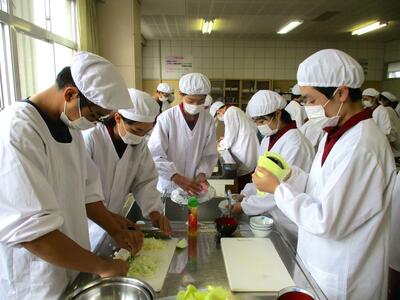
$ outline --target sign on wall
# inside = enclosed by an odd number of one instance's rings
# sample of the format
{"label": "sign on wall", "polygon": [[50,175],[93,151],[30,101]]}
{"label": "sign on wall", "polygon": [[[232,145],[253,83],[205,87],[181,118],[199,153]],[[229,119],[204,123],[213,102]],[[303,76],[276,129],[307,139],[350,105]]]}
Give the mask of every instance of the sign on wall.
{"label": "sign on wall", "polygon": [[165,56],[165,62],[164,67],[165,73],[171,76],[175,76],[179,77],[185,74],[193,72],[193,57],[191,56],[175,56],[171,55],[169,56]]}

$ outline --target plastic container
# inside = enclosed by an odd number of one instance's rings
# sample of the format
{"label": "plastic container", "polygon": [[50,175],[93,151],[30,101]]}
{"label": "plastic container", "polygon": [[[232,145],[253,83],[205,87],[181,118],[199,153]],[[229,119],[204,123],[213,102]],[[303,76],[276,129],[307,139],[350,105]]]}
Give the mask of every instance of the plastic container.
{"label": "plastic container", "polygon": [[278,295],[277,300],[313,300],[315,299],[314,295],[310,292],[304,289],[297,287],[288,287],[279,291]]}
{"label": "plastic container", "polygon": [[198,199],[193,196],[188,199],[188,236],[190,237],[197,236],[198,218]]}

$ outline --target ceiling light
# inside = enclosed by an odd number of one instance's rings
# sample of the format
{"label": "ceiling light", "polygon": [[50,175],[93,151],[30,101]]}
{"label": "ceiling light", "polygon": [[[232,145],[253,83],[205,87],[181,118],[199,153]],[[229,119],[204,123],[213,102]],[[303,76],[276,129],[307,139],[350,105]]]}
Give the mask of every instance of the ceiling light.
{"label": "ceiling light", "polygon": [[380,28],[384,27],[388,25],[388,23],[380,23],[379,21],[374,23],[360,28],[356,30],[352,31],[352,35],[361,35],[371,31],[376,30]]}
{"label": "ceiling light", "polygon": [[297,21],[292,21],[288,24],[282,28],[276,33],[280,34],[285,34],[297,27],[303,23],[303,21],[301,21],[295,20]]}
{"label": "ceiling light", "polygon": [[213,20],[207,21],[204,19],[203,18],[202,27],[202,34],[210,34],[212,30],[214,22]]}

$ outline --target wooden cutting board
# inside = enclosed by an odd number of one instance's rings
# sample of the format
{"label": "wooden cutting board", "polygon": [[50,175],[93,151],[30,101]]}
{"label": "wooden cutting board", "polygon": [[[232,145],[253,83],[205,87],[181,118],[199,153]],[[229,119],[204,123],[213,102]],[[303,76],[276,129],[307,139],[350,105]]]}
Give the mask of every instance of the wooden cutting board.
{"label": "wooden cutting board", "polygon": [[158,268],[156,272],[153,276],[149,277],[136,277],[148,283],[156,292],[160,292],[162,288],[164,282],[171,262],[175,251],[178,240],[179,239],[173,238],[168,240],[163,240],[166,244],[166,248],[158,250],[141,250],[139,255],[153,256],[158,262]]}
{"label": "wooden cutting board", "polygon": [[286,287],[295,285],[270,239],[262,238],[221,238],[221,246],[228,279],[231,290],[235,292],[269,292],[274,293]]}

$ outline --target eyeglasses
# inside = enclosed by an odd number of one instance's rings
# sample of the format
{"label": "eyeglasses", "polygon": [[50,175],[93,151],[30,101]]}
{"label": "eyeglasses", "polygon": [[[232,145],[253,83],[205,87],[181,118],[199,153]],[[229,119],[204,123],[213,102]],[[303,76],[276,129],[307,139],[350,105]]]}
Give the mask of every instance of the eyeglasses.
{"label": "eyeglasses", "polygon": [[90,113],[92,114],[96,121],[101,122],[103,122],[108,119],[113,115],[111,114],[103,115],[96,112],[92,110],[91,106],[89,103],[87,106],[88,108]]}

